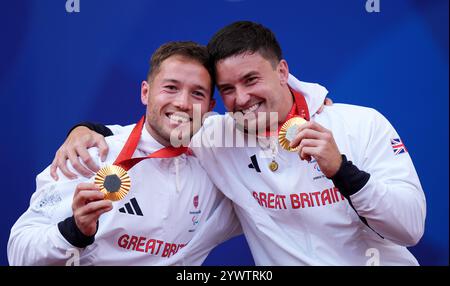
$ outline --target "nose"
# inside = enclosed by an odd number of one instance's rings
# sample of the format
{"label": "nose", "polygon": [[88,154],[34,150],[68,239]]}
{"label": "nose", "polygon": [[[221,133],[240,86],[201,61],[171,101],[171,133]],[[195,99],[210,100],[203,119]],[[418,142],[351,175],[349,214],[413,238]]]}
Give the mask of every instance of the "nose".
{"label": "nose", "polygon": [[185,111],[190,109],[192,105],[191,101],[190,92],[186,90],[183,90],[176,98],[174,102],[174,105],[179,109]]}
{"label": "nose", "polygon": [[237,108],[242,107],[246,107],[246,106],[250,100],[250,96],[245,90],[241,88],[237,88],[236,91],[236,95],[235,104]]}

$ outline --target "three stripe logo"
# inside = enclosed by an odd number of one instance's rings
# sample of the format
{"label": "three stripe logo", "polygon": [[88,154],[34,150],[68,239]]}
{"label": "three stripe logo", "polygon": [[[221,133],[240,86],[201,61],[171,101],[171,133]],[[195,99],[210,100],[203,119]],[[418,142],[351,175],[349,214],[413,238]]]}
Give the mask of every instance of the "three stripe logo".
{"label": "three stripe logo", "polygon": [[257,160],[256,155],[254,155],[250,157],[251,161],[251,162],[248,166],[249,168],[254,169],[257,171],[255,172],[261,173],[261,171],[259,167],[258,161]]}
{"label": "three stripe logo", "polygon": [[119,209],[119,212],[134,215],[143,216],[143,214],[137,201],[135,198],[130,199],[130,202],[126,203],[123,207]]}

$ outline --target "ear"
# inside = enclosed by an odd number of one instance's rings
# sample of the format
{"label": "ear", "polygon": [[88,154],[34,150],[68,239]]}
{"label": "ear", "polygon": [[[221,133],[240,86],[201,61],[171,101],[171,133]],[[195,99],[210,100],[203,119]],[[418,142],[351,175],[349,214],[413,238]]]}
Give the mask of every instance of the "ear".
{"label": "ear", "polygon": [[285,85],[287,84],[289,75],[289,70],[288,65],[286,60],[282,59],[279,63],[277,67],[277,71],[279,76],[280,82],[280,84],[284,86]]}
{"label": "ear", "polygon": [[146,81],[142,81],[141,86],[141,101],[143,105],[147,105],[148,103],[149,90],[150,88],[149,83]]}
{"label": "ear", "polygon": [[216,103],[215,99],[211,99],[209,107],[209,111],[208,109],[209,112],[213,110],[216,104]]}

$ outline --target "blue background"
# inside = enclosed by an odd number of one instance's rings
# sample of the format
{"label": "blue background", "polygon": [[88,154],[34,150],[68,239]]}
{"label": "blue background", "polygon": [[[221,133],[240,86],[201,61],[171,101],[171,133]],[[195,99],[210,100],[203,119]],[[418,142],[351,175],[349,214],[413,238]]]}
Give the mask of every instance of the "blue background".
{"label": "blue background", "polygon": [[[330,90],[330,96],[334,101],[373,107],[383,113],[397,129],[413,159],[427,198],[426,230],[421,242],[411,249],[422,265],[448,265],[448,219],[449,215],[448,142],[448,71],[449,63],[448,12],[449,1],[445,0],[381,0],[381,13],[366,13],[364,0],[265,1],[261,0],[116,0],[81,0],[81,12],[69,14],[65,9],[65,0],[2,0],[0,8],[0,82],[2,137],[0,141],[1,169],[1,198],[0,265],[7,265],[6,246],[11,226],[26,209],[35,187],[35,176],[47,166],[72,125],[82,120],[126,124],[134,122],[144,113],[139,99],[140,82],[146,76],[150,54],[161,44],[173,40],[193,40],[206,44],[215,31],[233,21],[246,19],[260,22],[272,29],[278,37],[292,73],[302,80],[321,83]],[[254,263],[242,235],[216,248],[205,261],[206,265],[246,265]],[[223,106],[220,100],[216,111],[223,112]]]}

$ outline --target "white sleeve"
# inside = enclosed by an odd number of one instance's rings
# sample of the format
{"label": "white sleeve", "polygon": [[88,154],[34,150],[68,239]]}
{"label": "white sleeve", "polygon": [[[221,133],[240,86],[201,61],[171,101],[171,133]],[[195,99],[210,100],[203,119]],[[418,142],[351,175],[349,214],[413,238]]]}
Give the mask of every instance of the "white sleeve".
{"label": "white sleeve", "polygon": [[124,133],[131,133],[131,130],[134,128],[135,124],[133,124],[124,126],[118,125],[106,125],[107,128],[111,130],[111,131],[114,135],[118,135]]}
{"label": "white sleeve", "polygon": [[186,266],[201,265],[211,250],[221,243],[235,236],[242,234],[242,229],[239,221],[234,211],[233,204],[230,200],[221,193],[219,193],[216,203],[216,207],[212,209],[210,214],[200,229],[197,230],[196,233],[187,245],[183,248],[175,255],[173,257],[174,260],[173,265],[182,265]]}
{"label": "white sleeve", "polygon": [[410,156],[408,152],[396,154],[394,148],[396,144],[391,144],[391,139],[399,139],[400,137],[393,127],[383,115],[375,111],[373,119],[370,123],[366,144],[362,150],[362,160],[358,160],[358,168],[370,174],[370,178],[364,187],[350,197],[352,203],[358,214],[366,219],[369,226],[385,238],[404,246],[411,246],[417,244],[423,234],[426,214],[426,203],[424,194],[417,174]]}
{"label": "white sleeve", "polygon": [[25,212],[12,227],[7,248],[8,260],[10,265],[63,265],[73,256],[74,250],[80,254],[83,250],[72,245],[63,237],[58,228],[58,223],[68,217],[72,217],[72,206],[73,194],[77,185],[82,182],[86,182],[86,179],[79,175],[79,179],[73,180],[69,180],[61,173],[59,173],[59,180],[55,181],[51,178],[49,171],[50,167],[48,167],[36,177],[36,192],[32,195],[29,208]]}

